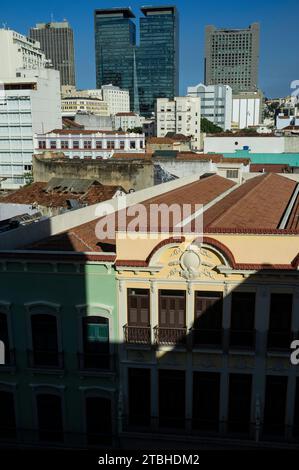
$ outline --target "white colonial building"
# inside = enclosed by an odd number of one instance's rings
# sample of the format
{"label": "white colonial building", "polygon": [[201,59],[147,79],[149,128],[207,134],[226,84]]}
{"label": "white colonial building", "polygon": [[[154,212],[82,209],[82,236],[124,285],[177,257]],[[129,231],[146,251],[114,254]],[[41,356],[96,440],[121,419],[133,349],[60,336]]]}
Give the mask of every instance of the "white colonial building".
{"label": "white colonial building", "polygon": [[166,98],[158,98],[156,106],[156,117],[157,137],[164,137],[169,133],[181,134],[192,137],[191,144],[193,150],[200,150],[200,123],[201,113],[200,109],[201,101],[199,97],[193,97],[188,96],[184,97],[175,97],[173,101]]}
{"label": "white colonial building", "polygon": [[109,158],[115,153],[141,153],[145,152],[145,138],[144,134],[129,133],[114,131],[107,131],[81,130],[55,129],[50,132],[41,134],[41,133],[35,135],[35,153],[40,153],[45,151],[54,153],[63,152],[66,157],[71,158],[89,158],[93,159],[98,158]]}
{"label": "white colonial building", "polygon": [[230,86],[226,85],[212,85],[206,86],[201,83],[193,87],[188,87],[187,94],[192,97],[200,97],[201,101],[201,117],[207,119],[224,130],[231,130],[232,112],[232,90]]}

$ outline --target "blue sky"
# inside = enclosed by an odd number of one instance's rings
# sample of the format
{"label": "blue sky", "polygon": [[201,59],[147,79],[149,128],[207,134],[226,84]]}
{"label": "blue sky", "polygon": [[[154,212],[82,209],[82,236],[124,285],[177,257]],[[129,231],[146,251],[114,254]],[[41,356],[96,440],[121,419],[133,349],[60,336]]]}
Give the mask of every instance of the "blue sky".
{"label": "blue sky", "polygon": [[143,5],[176,4],[180,13],[180,94],[184,94],[188,85],[194,85],[203,80],[204,28],[206,24],[213,24],[219,27],[247,27],[250,23],[258,21],[261,25],[260,77],[259,82],[261,88],[268,97],[283,96],[291,93],[290,84],[292,80],[299,80],[299,55],[298,51],[299,35],[298,27],[299,9],[298,0],[241,0],[218,0],[208,1],[188,0],[166,1],[152,0],[141,2],[134,1],[110,0],[105,1],[95,0],[52,0],[48,2],[32,0],[15,0],[11,2],[4,0],[1,5],[0,16],[0,25],[4,24],[24,34],[28,33],[29,28],[37,22],[51,21],[51,14],[56,22],[65,18],[72,24],[75,35],[76,72],[78,88],[90,88],[95,86],[94,44],[93,23],[93,12],[95,8],[100,8],[124,6],[131,6],[137,15],[139,6]]}

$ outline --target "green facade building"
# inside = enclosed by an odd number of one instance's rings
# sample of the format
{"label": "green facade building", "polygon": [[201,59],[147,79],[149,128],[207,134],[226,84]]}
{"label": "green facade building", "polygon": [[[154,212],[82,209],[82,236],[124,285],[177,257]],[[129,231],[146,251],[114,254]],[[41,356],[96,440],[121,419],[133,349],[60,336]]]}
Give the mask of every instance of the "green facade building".
{"label": "green facade building", "polygon": [[118,387],[116,379],[117,361],[117,315],[114,271],[108,257],[103,262],[99,257],[86,259],[81,255],[60,255],[40,253],[22,254],[16,252],[13,256],[1,254],[0,263],[0,339],[5,345],[5,365],[0,365],[0,441],[6,445],[18,443],[22,446],[43,446],[85,447],[91,445],[116,446]]}

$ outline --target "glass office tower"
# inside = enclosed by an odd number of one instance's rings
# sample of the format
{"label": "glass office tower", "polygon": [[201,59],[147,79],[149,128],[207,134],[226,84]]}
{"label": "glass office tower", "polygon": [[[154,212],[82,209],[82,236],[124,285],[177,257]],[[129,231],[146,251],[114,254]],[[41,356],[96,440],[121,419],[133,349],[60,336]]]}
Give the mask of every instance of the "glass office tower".
{"label": "glass office tower", "polygon": [[164,7],[142,7],[141,11],[143,15],[140,19],[140,45],[136,46],[136,26],[134,22],[135,16],[130,8],[123,8],[101,9],[95,11],[95,35],[97,88],[110,83],[130,91],[131,110],[140,113],[145,116],[150,116],[155,110],[156,98],[163,97],[172,99],[178,94],[179,52],[179,39],[178,14],[176,7],[168,6]]}
{"label": "glass office tower", "polygon": [[134,73],[136,38],[136,27],[133,20],[135,16],[130,8],[115,8],[111,9],[100,9],[95,11],[95,41],[96,63],[96,84],[98,89],[103,85],[111,84],[130,91],[131,109],[135,109],[134,102]]}
{"label": "glass office tower", "polygon": [[178,15],[176,7],[170,6],[163,7],[143,7],[141,10],[144,16],[140,18],[140,46],[137,52],[137,65],[138,89],[140,108],[141,115],[149,116],[154,112],[156,99],[162,97],[173,99],[174,96],[178,95],[179,69],[179,38]]}

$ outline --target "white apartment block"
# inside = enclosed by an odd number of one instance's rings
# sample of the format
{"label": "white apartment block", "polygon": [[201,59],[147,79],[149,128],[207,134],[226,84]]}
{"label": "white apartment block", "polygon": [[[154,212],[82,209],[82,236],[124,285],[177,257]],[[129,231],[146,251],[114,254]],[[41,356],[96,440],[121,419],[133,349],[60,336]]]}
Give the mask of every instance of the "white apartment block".
{"label": "white apartment block", "polygon": [[100,116],[108,116],[110,115],[107,102],[101,100],[101,99],[90,97],[77,97],[69,96],[71,97],[62,98],[61,102],[62,108],[62,116],[65,117],[70,116],[74,116],[78,113],[83,113],[92,114]]}
{"label": "white apartment block", "polygon": [[61,113],[60,78],[59,72],[51,68],[47,68],[49,64],[39,46],[39,42],[30,39],[12,30],[0,29],[0,160],[0,187],[7,189],[16,189],[26,183],[26,175],[32,171],[32,156],[34,149],[34,133],[47,132],[52,129],[62,126]]}
{"label": "white apartment block", "polygon": [[35,137],[35,153],[50,152],[54,153],[61,152],[68,158],[94,159],[99,158],[108,158],[112,157],[114,153],[145,153],[145,138],[144,134],[128,133],[124,132],[110,131],[67,130],[55,129],[50,132],[44,133],[38,133]]}
{"label": "white apartment block", "polygon": [[121,113],[117,113],[113,118],[115,131],[116,130],[122,129],[121,130],[126,132],[128,129],[132,129],[140,127],[142,128],[145,121],[145,118],[136,113],[130,112],[119,112]]}
{"label": "white apartment block", "polygon": [[257,126],[262,124],[263,104],[263,94],[259,91],[257,92],[244,92],[237,94],[233,94],[232,117],[232,129],[244,129],[253,126]]}
{"label": "white apartment block", "polygon": [[46,60],[45,54],[40,49],[40,43],[16,32],[12,30],[4,29],[0,29],[0,80],[18,76],[17,75],[17,69],[24,69],[31,70],[43,69],[50,62]]}
{"label": "white apartment block", "polygon": [[194,150],[200,150],[201,145],[200,142],[200,124],[201,114],[200,109],[201,103],[199,97],[193,97],[188,96],[184,97],[175,97],[173,101],[166,98],[158,98],[156,105],[156,119],[157,137],[164,137],[169,133],[182,134],[186,136],[191,136],[191,148]]}
{"label": "white apartment block", "polygon": [[21,77],[8,79],[1,83],[3,88],[0,92],[0,188],[17,189],[26,183],[26,175],[32,171],[32,156],[34,149],[34,133],[47,132],[52,129],[62,126],[61,115],[60,88],[60,77],[58,71],[50,69],[40,69],[37,78],[35,71],[19,71]]}
{"label": "white apartment block", "polygon": [[111,85],[104,85],[101,87],[102,95],[102,99],[107,102],[108,106],[109,114],[114,115],[120,112],[130,112],[130,98],[129,91],[121,89],[119,87]]}
{"label": "white apartment block", "polygon": [[231,130],[232,112],[232,90],[230,86],[226,85],[212,85],[206,86],[201,83],[193,87],[188,87],[187,94],[192,97],[199,97],[201,100],[201,117],[207,119],[224,130]]}

